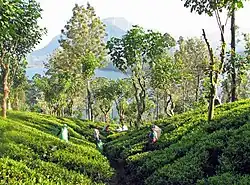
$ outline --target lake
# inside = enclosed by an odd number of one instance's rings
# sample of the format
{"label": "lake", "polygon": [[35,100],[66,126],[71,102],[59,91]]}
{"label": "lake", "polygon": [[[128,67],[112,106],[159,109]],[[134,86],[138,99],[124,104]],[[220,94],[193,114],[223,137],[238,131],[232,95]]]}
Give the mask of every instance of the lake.
{"label": "lake", "polygon": [[[127,78],[128,76],[120,72],[108,70],[104,70],[99,69],[95,70],[95,77],[106,77],[106,78],[114,80],[118,79]],[[46,69],[44,68],[27,68],[26,70],[26,74],[29,79],[33,79],[31,78],[36,74],[44,75],[46,71]]]}

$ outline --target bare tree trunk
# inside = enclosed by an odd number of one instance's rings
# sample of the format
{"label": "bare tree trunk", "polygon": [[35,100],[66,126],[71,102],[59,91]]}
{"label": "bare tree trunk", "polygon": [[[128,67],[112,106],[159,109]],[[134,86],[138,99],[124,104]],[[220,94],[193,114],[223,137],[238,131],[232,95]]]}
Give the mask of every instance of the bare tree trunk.
{"label": "bare tree trunk", "polygon": [[119,116],[120,125],[121,123],[122,125],[124,118],[123,111],[121,107],[119,107],[119,103],[116,99],[115,101],[117,112]]}
{"label": "bare tree trunk", "polygon": [[200,75],[198,72],[197,79],[197,83],[196,92],[196,96],[195,97],[197,103],[199,100],[200,84]]}
{"label": "bare tree trunk", "polygon": [[167,114],[167,93],[165,92],[163,96],[164,103],[163,101],[164,105],[163,106],[164,110],[164,114]]}
{"label": "bare tree trunk", "polygon": [[172,96],[171,94],[167,95],[169,96],[169,100],[167,102],[167,115],[170,117],[174,116],[174,110],[175,106],[173,101]]}
{"label": "bare tree trunk", "polygon": [[216,92],[216,88],[213,84],[211,88],[210,86],[210,93],[209,102],[208,117],[208,121],[211,121],[213,118],[214,114],[215,100]]}
{"label": "bare tree trunk", "polygon": [[185,108],[186,105],[185,100],[186,102],[185,93],[185,89],[186,83],[184,81],[183,92],[183,112],[187,111],[186,110],[186,106]]}
{"label": "bare tree trunk", "polygon": [[[221,48],[220,58],[221,56],[219,68],[216,72],[215,69],[215,65],[213,49],[211,48],[208,40],[207,39],[206,34],[204,29],[202,29],[203,33],[203,36],[207,46],[209,52],[210,60],[210,70],[209,74],[210,82],[210,93],[209,102],[208,117],[208,121],[211,121],[213,118],[214,114],[214,110],[215,104],[214,106],[215,101],[217,85],[218,81],[219,74],[220,74],[223,68],[225,56],[225,47],[226,45],[224,37],[224,26],[221,26],[221,43],[222,41]],[[214,75],[214,71],[215,73],[215,78]]]}
{"label": "bare tree trunk", "polygon": [[159,118],[159,93],[157,89],[156,96],[156,120],[160,119]]}
{"label": "bare tree trunk", "polygon": [[122,113],[120,113],[120,123],[121,125],[124,121],[124,114]]}
{"label": "bare tree trunk", "polygon": [[137,114],[136,123],[136,127],[139,128],[142,123],[142,116],[145,111],[146,101],[146,96],[145,85],[145,81],[141,82],[141,77],[137,77],[137,78],[140,88],[138,88],[135,82],[135,79],[132,78],[132,82],[135,90],[135,96],[137,104]]}
{"label": "bare tree trunk", "polygon": [[108,112],[105,112],[104,115],[104,122],[108,123],[109,121]]}
{"label": "bare tree trunk", "polygon": [[10,90],[8,84],[9,69],[9,65],[7,64],[2,64],[3,68],[2,66],[3,81],[2,79],[3,92],[2,105],[2,117],[5,118],[7,117],[7,103],[9,95]]}
{"label": "bare tree trunk", "polygon": [[72,118],[73,114],[73,107],[74,103],[73,99],[70,99],[70,103],[69,101],[68,106],[69,116],[71,116]]}
{"label": "bare tree trunk", "polygon": [[[7,101],[7,110],[12,110],[12,104],[9,98]],[[16,110],[19,110],[20,108],[20,103],[18,98],[18,96],[16,100],[13,100],[17,102],[15,102],[16,104]],[[10,94],[9,95],[10,97]]]}
{"label": "bare tree trunk", "polygon": [[92,96],[90,84],[90,82],[88,79],[87,86],[87,114],[88,120],[94,121],[93,120],[93,109],[92,104],[93,104],[92,100]]}
{"label": "bare tree trunk", "polygon": [[61,110],[61,114],[63,118],[65,115],[65,110],[64,105]]}
{"label": "bare tree trunk", "polygon": [[236,38],[235,31],[236,30],[235,23],[235,2],[233,2],[234,4],[233,11],[232,9],[231,24],[231,65],[232,63],[231,70],[232,83],[231,88],[231,101],[233,102],[237,100],[237,95],[236,88],[237,90],[236,77],[235,60],[235,51],[236,45],[235,36]]}

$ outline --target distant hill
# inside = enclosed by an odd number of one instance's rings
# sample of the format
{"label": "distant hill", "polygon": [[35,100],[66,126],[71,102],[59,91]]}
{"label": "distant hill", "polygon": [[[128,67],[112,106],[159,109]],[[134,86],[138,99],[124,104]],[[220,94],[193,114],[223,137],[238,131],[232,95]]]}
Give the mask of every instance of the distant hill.
{"label": "distant hill", "polygon": [[[43,48],[35,51],[28,55],[27,58],[29,63],[28,67],[31,68],[43,68],[44,65],[43,64],[48,61],[48,59],[50,56],[54,51],[56,49],[59,47],[59,43],[58,40],[60,39],[60,35],[56,35],[50,42],[50,43]],[[117,37],[119,38],[123,36],[126,32],[126,31],[132,27],[132,24],[127,21],[126,19],[122,18],[117,18],[113,17],[111,18],[107,18],[103,20],[103,21],[106,26],[106,30],[107,36],[106,35],[105,41],[107,41],[112,37]],[[106,67],[106,69],[114,70],[114,69],[111,64]]]}
{"label": "distant hill", "polygon": [[[30,78],[31,77],[36,73],[44,74],[44,66],[43,64],[47,62],[50,56],[53,52],[53,51],[59,47],[59,43],[58,40],[60,39],[60,35],[57,35],[43,48],[35,51],[30,54],[27,56],[28,62],[28,67],[27,74]],[[128,30],[132,27],[132,24],[125,19],[121,17],[111,17],[102,20],[106,26],[106,31],[107,35],[106,36],[105,41],[107,41],[112,37],[116,37],[121,38],[126,32]],[[111,64],[113,63],[109,63],[106,67],[100,70],[97,70],[96,75],[96,76],[100,76],[107,75],[103,77],[105,77],[114,79],[116,74],[117,76],[118,74],[117,78],[121,78],[123,75]],[[220,36],[217,32],[215,33],[208,33],[208,35],[207,36],[213,48],[217,48],[220,44],[219,39],[220,41]],[[241,53],[244,52],[244,43],[242,42],[238,44],[237,48],[237,52]],[[230,35],[228,32],[225,36],[228,43],[230,43]],[[245,30],[241,30],[241,32],[246,32]],[[98,73],[101,72],[100,74]]]}
{"label": "distant hill", "polygon": [[59,43],[58,40],[60,39],[60,35],[59,35],[55,37],[50,41],[50,43],[43,48],[32,52],[32,53],[28,55],[27,59],[29,64],[28,63],[28,67],[33,68],[33,67],[38,68],[39,68],[43,67],[43,63],[49,60],[48,59],[48,58],[53,52],[55,50],[59,47]]}

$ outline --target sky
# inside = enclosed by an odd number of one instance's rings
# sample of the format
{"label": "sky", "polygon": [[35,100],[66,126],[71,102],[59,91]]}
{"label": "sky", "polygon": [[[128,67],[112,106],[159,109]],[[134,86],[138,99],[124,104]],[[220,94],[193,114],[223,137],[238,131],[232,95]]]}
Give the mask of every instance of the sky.
{"label": "sky", "polygon": [[[102,19],[110,17],[123,17],[133,24],[137,24],[143,27],[169,33],[176,38],[180,36],[188,37],[197,36],[201,36],[203,27],[209,35],[219,34],[215,17],[210,17],[203,15],[199,15],[195,13],[190,13],[190,9],[184,7],[184,2],[180,0],[88,0],[89,3],[94,7],[98,16]],[[43,18],[39,23],[42,27],[46,27],[48,31],[47,35],[43,37],[41,44],[36,48],[38,49],[43,47],[49,43],[56,35],[60,34],[60,31],[68,21],[72,15],[72,9],[76,3],[86,6],[87,0],[42,0],[38,0],[41,4],[42,9],[44,10],[42,14]],[[250,33],[250,25],[248,20],[250,16],[250,3],[245,3],[245,7],[236,13],[237,23],[243,33]]]}

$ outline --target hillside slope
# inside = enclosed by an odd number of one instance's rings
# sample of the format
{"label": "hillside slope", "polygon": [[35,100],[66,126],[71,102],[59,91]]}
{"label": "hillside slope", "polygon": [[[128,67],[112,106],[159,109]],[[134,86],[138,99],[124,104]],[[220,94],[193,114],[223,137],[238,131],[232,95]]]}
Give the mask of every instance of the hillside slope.
{"label": "hillside slope", "polygon": [[[39,184],[48,185],[58,184],[62,185],[75,184],[89,185],[98,184],[107,184],[110,180],[114,172],[110,165],[108,160],[97,150],[93,142],[92,130],[92,126],[103,127],[103,125],[99,123],[99,124],[64,118],[56,118],[51,116],[33,113],[15,112],[9,112],[6,120],[0,119],[0,172],[0,184],[9,184],[13,185],[18,184]],[[67,124],[69,126],[70,138],[70,142],[68,143],[62,141],[57,138],[56,135],[63,124]]]}
{"label": "hillside slope", "polygon": [[198,110],[175,116],[165,121],[162,120],[155,123],[162,128],[163,132],[158,143],[153,146],[146,147],[147,139],[147,135],[150,129],[146,127],[136,131],[132,131],[121,135],[111,136],[106,151],[109,159],[117,159],[125,161],[125,177],[120,182],[121,184],[148,185],[190,185],[194,184],[201,185],[205,184],[214,185],[227,185],[231,184],[244,185],[250,184],[250,100],[246,100],[217,107],[214,121],[207,123],[207,112],[204,110]]}

